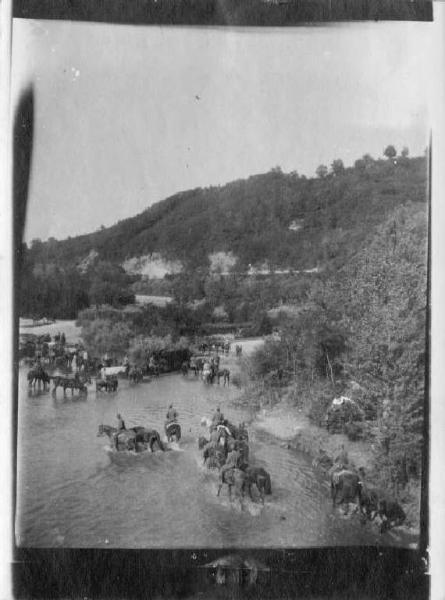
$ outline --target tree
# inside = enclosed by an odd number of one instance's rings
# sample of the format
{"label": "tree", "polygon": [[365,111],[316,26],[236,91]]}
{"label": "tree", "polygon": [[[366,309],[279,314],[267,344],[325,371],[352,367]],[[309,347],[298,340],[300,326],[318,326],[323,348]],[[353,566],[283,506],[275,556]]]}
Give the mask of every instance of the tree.
{"label": "tree", "polygon": [[135,335],[132,329],[126,322],[113,322],[107,319],[99,319],[89,321],[84,321],[82,325],[82,338],[89,352],[95,356],[101,356],[103,353],[108,352],[117,356],[123,356],[128,348],[130,341]]}
{"label": "tree", "polygon": [[90,282],[89,294],[90,302],[97,305],[106,304],[114,306],[124,305],[134,303],[135,296],[129,289],[135,278],[127,274],[123,268],[117,265],[104,261],[100,261],[88,270],[87,275]]}
{"label": "tree", "polygon": [[339,176],[344,173],[345,169],[343,161],[340,159],[336,159],[332,162],[331,167],[332,171],[335,176]]}
{"label": "tree", "polygon": [[366,169],[366,164],[364,160],[362,159],[357,159],[354,164],[354,168],[359,171],[362,172]]}
{"label": "tree", "polygon": [[328,168],[324,165],[319,165],[316,170],[316,175],[321,179],[322,179],[326,177],[328,173]]}
{"label": "tree", "polygon": [[401,155],[403,158],[407,158],[409,155],[409,150],[407,146],[405,146],[402,150]]}
{"label": "tree", "polygon": [[383,154],[390,160],[394,159],[396,157],[397,153],[396,148],[392,145],[388,145],[385,149]]}

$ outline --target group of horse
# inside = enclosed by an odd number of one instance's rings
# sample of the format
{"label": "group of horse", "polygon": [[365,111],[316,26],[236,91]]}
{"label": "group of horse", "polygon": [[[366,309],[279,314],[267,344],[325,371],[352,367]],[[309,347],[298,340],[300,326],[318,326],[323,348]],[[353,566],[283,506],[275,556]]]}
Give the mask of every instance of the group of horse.
{"label": "group of horse", "polygon": [[231,345],[228,340],[221,341],[223,340],[214,339],[216,340],[201,343],[198,348],[200,352],[204,353],[211,352],[217,352],[221,351],[221,353],[228,355],[230,351]]}
{"label": "group of horse", "polygon": [[[55,393],[58,387],[62,388],[65,395],[67,389],[71,389],[72,395],[76,389],[82,394],[87,393],[87,385],[92,383],[90,372],[85,370],[77,371],[73,374],[60,374],[50,375],[40,363],[31,369],[27,374],[28,386],[34,388],[43,386],[44,391],[53,381],[53,392]],[[117,374],[112,374],[103,378],[99,376],[96,380],[96,391],[116,392],[118,387],[118,379]],[[127,369],[121,369],[131,383],[140,383],[143,379],[142,369],[128,365]]]}
{"label": "group of horse", "polygon": [[186,378],[190,372],[194,372],[195,377],[200,377],[206,384],[212,384],[216,381],[219,385],[222,378],[224,387],[225,386],[230,384],[230,370],[226,368],[219,368],[219,357],[214,358],[200,357],[193,357],[188,361],[184,361],[181,366],[181,372]]}
{"label": "group of horse", "polygon": [[362,524],[368,520],[373,521],[377,516],[381,519],[380,532],[383,533],[392,527],[402,525],[406,519],[406,515],[399,503],[394,499],[389,496],[387,492],[379,489],[365,482],[365,473],[363,467],[356,471],[343,465],[334,465],[330,470],[330,483],[333,508],[342,504],[345,506],[345,514],[348,514],[349,504],[356,504],[356,511],[359,510],[362,518]]}
{"label": "group of horse", "polygon": [[[198,439],[198,448],[203,452],[203,464],[209,468],[219,469],[219,484],[217,496],[219,496],[223,485],[227,485],[229,497],[232,501],[232,487],[236,490],[243,500],[246,491],[253,502],[252,487],[256,487],[260,496],[261,503],[264,504],[264,496],[272,493],[271,480],[270,475],[264,468],[250,465],[249,458],[248,431],[243,423],[237,427],[227,420],[217,425],[211,425],[205,418],[202,423],[208,425],[211,433],[216,433],[211,441],[202,436]],[[225,465],[231,449],[237,451],[238,457],[236,464]]]}
{"label": "group of horse", "polygon": [[50,375],[44,370],[42,366],[39,365],[28,371],[27,378],[29,386],[34,388],[37,384],[39,388],[42,384],[45,391],[52,380],[53,382],[53,393],[55,393],[58,387],[62,388],[65,395],[67,389],[71,389],[72,395],[75,389],[79,390],[80,393],[87,393],[87,383],[91,383],[91,378],[87,375],[81,375],[77,373],[72,377],[61,375]]}
{"label": "group of horse", "polygon": [[[142,452],[150,449],[151,452],[155,452],[156,447],[161,451],[166,451],[166,446],[162,441],[159,432],[154,429],[150,429],[144,426],[135,426],[128,429],[122,429],[118,431],[116,427],[101,424],[99,426],[97,436],[102,436],[107,435],[110,441],[111,446],[117,451],[127,451]],[[181,425],[175,421],[165,423],[164,428],[168,443],[174,441],[178,442],[181,438]]]}

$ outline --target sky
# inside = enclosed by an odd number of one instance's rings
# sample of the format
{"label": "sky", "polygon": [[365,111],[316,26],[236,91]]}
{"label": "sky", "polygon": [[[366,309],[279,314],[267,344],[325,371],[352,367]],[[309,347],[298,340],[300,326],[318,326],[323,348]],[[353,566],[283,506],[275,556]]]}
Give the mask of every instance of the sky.
{"label": "sky", "polygon": [[13,20],[12,99],[30,82],[35,92],[35,133],[25,240],[54,238],[62,239],[114,224],[181,190],[222,184],[279,166],[286,172],[294,170],[311,178],[317,166],[341,158],[347,166],[366,153],[378,158],[388,144],[409,148],[411,155],[422,155],[429,138],[432,50],[431,23],[352,23],[325,27],[273,28],[212,28],[135,26],[47,21]]}

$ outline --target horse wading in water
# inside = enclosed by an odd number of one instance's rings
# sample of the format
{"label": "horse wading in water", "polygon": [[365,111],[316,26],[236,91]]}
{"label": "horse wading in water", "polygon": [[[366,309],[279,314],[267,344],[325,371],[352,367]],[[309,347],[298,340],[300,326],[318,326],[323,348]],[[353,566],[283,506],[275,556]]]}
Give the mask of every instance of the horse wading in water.
{"label": "horse wading in water", "polygon": [[154,447],[156,443],[160,450],[164,451],[165,449],[159,434],[156,430],[150,430],[142,426],[138,426],[128,429],[121,429],[119,432],[116,427],[101,424],[99,426],[97,436],[107,435],[109,438],[111,443],[113,443],[116,450],[138,450],[142,444],[144,449],[150,448],[151,452],[155,452]]}
{"label": "horse wading in water", "polygon": [[46,389],[47,384],[49,385],[50,381],[50,377],[46,372],[41,366],[37,366],[36,368],[32,369],[28,372],[27,377],[29,387],[35,387],[36,382],[40,388],[41,382],[43,385],[43,389]]}
{"label": "horse wading in water", "polygon": [[84,377],[80,377],[77,372],[74,378],[62,376],[56,376],[50,377],[53,381],[54,386],[52,391],[54,395],[58,387],[62,387],[64,395],[66,394],[66,389],[70,388],[73,396],[74,389],[78,389],[80,393],[87,393],[88,389],[87,388],[86,383],[91,383],[91,380],[89,376]]}
{"label": "horse wading in water", "polygon": [[219,496],[222,488],[225,483],[228,487],[229,500],[232,500],[232,486],[239,492],[243,499],[245,493],[246,475],[241,469],[235,468],[231,469],[227,470],[221,474],[221,479],[219,487],[217,492],[217,496]]}

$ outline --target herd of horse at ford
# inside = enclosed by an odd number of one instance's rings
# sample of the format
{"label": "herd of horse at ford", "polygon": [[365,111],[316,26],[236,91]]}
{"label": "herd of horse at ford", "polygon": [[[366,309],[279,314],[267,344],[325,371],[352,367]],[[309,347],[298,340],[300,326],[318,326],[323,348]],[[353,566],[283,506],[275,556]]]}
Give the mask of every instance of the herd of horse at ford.
{"label": "herd of horse at ford", "polygon": [[[135,384],[169,371],[180,370],[185,378],[191,374],[208,384],[222,381],[224,386],[230,384],[230,371],[220,367],[220,354],[229,354],[231,345],[227,342],[199,345],[200,354],[193,355],[187,350],[165,351],[151,354],[143,367],[131,365],[126,356],[121,364],[116,364],[106,353],[101,359],[91,358],[79,343],[69,348],[59,333],[54,342],[50,339],[34,345],[34,357],[25,354],[25,360],[33,365],[27,375],[30,388],[43,385],[44,390],[53,381],[53,395],[60,386],[65,394],[67,389],[78,390],[81,395],[87,393],[87,386],[95,376],[96,391],[114,392],[118,389],[119,377],[126,377],[130,382]],[[218,497],[225,484],[231,501],[233,489],[243,502],[246,492],[253,502],[252,488],[256,488],[262,505],[265,495],[273,494],[270,474],[263,467],[252,465],[249,461],[249,437],[246,425],[242,423],[237,426],[227,420],[218,407],[210,420],[204,417],[201,422],[207,433],[198,438],[198,448],[202,452],[203,466],[218,471]],[[363,468],[356,471],[350,465],[344,448],[334,462],[322,452],[312,465],[328,473],[333,507],[343,505],[347,515],[350,504],[355,504],[355,512],[359,511],[362,523],[379,517],[381,533],[404,523],[407,517],[399,503],[380,490],[374,489],[366,480]],[[97,436],[108,436],[112,450],[118,452],[166,451],[170,442],[180,443],[181,429],[176,409],[170,404],[167,411],[164,428],[167,444],[163,442],[158,431],[142,426],[126,428],[123,418],[118,413],[116,426],[100,424]],[[235,351],[237,357],[242,354],[242,346],[236,344]],[[46,343],[46,351],[42,351],[42,345]]]}

